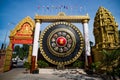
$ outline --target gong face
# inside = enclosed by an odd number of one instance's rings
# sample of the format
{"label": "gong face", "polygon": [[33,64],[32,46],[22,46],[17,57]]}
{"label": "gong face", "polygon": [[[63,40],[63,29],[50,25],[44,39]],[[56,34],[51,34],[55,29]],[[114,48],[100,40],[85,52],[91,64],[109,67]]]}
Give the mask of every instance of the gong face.
{"label": "gong face", "polygon": [[83,46],[83,38],[81,33],[77,27],[76,27],[72,24],[65,22],[57,22],[55,23],[54,23],[48,26],[42,33],[40,39],[40,50],[44,58],[49,62],[56,65],[62,64],[65,65],[69,64],[73,62],[77,59],[78,59],[82,52]]}
{"label": "gong face", "polygon": [[54,30],[53,30],[48,37],[47,44],[47,46],[50,46],[48,48],[50,52],[54,55],[59,57],[63,57],[67,56],[71,53],[72,53],[76,45],[76,42],[74,34],[69,30],[65,28],[59,28]]}

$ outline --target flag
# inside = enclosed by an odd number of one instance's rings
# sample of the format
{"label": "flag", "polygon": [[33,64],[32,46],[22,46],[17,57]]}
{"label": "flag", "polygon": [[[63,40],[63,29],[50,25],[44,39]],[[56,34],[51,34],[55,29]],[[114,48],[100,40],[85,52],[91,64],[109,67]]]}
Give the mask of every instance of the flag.
{"label": "flag", "polygon": [[67,6],[62,7],[65,9],[66,7]]}
{"label": "flag", "polygon": [[49,6],[46,6],[47,10],[49,10]]}
{"label": "flag", "polygon": [[58,9],[57,5],[55,8],[56,9]]}
{"label": "flag", "polygon": [[40,6],[38,6],[37,9],[40,9]]}
{"label": "flag", "polygon": [[66,9],[68,9],[68,6],[66,6]]}

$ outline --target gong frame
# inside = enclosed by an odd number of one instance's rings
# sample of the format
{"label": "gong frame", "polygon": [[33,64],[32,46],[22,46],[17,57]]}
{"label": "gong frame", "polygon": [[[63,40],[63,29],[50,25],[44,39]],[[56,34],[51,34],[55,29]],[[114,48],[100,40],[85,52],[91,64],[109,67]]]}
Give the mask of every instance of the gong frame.
{"label": "gong frame", "polygon": [[39,33],[40,29],[41,23],[52,22],[64,21],[72,23],[82,23],[83,25],[83,30],[84,38],[85,42],[84,40],[85,44],[85,64],[88,65],[90,61],[89,62],[89,58],[86,58],[91,56],[90,51],[89,37],[88,28],[88,23],[90,19],[89,15],[88,14],[84,15],[78,15],[72,16],[74,15],[68,15],[70,16],[67,15],[63,12],[59,12],[58,15],[40,15],[36,14],[34,18],[35,22],[35,25],[34,38],[33,46],[32,57],[36,57],[36,63],[35,61],[36,64],[34,64],[31,66],[35,68],[36,66],[37,68],[37,60],[38,52],[39,39],[39,35],[40,31]]}

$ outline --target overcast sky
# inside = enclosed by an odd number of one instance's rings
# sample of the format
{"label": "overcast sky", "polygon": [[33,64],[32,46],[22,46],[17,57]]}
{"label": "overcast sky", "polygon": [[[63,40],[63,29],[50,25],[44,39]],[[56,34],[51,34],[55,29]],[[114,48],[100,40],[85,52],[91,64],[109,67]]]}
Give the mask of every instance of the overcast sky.
{"label": "overcast sky", "polygon": [[[18,23],[27,16],[30,16],[33,20],[35,15],[35,14],[46,15],[56,15],[61,11],[66,13],[66,15],[86,15],[88,13],[90,17],[89,26],[89,30],[90,40],[94,42],[93,29],[94,18],[97,11],[100,6],[102,6],[109,10],[115,18],[116,22],[120,25],[120,0],[0,0],[0,47],[3,42],[4,42],[6,33],[7,35],[7,37],[5,42],[8,44],[9,42],[9,38],[8,38],[10,30],[13,30]],[[82,26],[80,23],[78,24],[74,24],[80,29],[81,33],[83,31]],[[42,24],[41,27],[42,32],[44,29],[48,24]],[[120,26],[119,29],[120,31]]]}

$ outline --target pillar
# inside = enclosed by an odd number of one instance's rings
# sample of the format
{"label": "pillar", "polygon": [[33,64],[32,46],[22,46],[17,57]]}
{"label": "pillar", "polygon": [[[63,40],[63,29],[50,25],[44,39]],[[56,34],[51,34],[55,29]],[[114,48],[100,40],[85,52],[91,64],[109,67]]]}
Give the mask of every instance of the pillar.
{"label": "pillar", "polygon": [[39,21],[38,19],[34,21],[36,22],[35,25],[34,37],[33,46],[32,57],[32,62],[31,60],[32,63],[31,69],[32,68],[31,70],[35,70],[37,67],[37,62],[38,52],[39,42],[40,28],[40,19]]}
{"label": "pillar", "polygon": [[92,58],[91,60],[90,48],[90,44],[89,37],[88,24],[88,20],[84,20],[82,21],[83,27],[83,31],[85,43],[85,62],[86,66],[89,66],[90,65],[92,61],[91,62]]}
{"label": "pillar", "polygon": [[28,57],[28,61],[31,65],[31,61],[32,59],[31,60],[32,56],[32,45],[29,45],[29,52]]}
{"label": "pillar", "polygon": [[12,59],[12,55],[14,47],[14,45],[10,39],[10,42],[6,50],[5,55],[4,70],[5,71],[9,71],[11,69]]}

